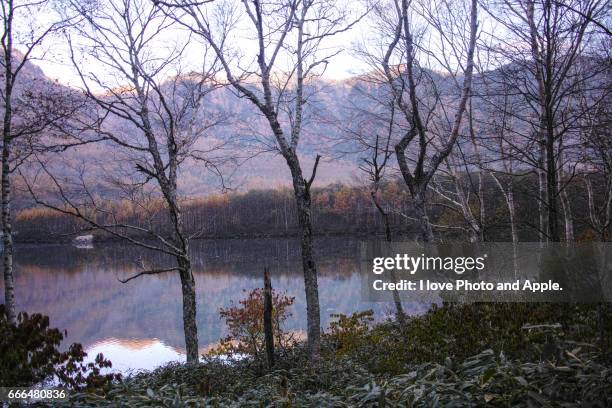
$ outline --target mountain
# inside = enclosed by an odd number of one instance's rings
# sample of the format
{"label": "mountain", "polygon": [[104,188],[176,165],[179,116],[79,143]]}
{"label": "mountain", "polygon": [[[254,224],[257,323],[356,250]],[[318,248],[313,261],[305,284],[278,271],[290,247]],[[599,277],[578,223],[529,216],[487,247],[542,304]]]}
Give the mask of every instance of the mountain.
{"label": "mountain", "polygon": [[[281,155],[269,148],[275,144],[267,121],[251,103],[243,98],[239,98],[231,88],[221,88],[210,93],[205,97],[202,110],[197,118],[202,123],[208,123],[222,115],[226,116],[223,121],[208,130],[193,147],[203,151],[215,144],[228,143],[221,152],[213,152],[215,156],[232,157],[221,165],[225,186],[238,190],[246,190],[254,188],[265,188],[289,185],[291,180],[289,170]],[[339,182],[350,183],[358,171],[355,158],[339,154],[333,148],[333,141],[338,131],[334,116],[328,113],[338,112],[338,107],[351,91],[347,81],[333,82],[318,81],[306,90],[312,94],[310,107],[304,118],[304,128],[299,151],[305,175],[309,175],[317,153],[322,156],[318,170],[315,184],[321,186]],[[61,178],[84,171],[89,180],[99,181],[110,174],[122,174],[127,177],[133,171],[134,163],[116,146],[109,142],[103,142],[67,149],[51,159],[53,174]],[[220,179],[199,161],[187,160],[181,166],[180,187],[185,195],[198,196],[220,189]],[[27,62],[19,77],[19,94],[25,94],[33,89],[53,89],[54,94],[79,95],[78,91],[60,84],[45,77],[41,69],[34,64]],[[140,137],[137,130],[120,118],[109,116],[105,122],[107,127],[119,131],[136,140]],[[189,82],[195,80],[187,75],[183,80],[185,88],[189,88]],[[15,122],[25,121],[28,115],[15,116]],[[19,100],[14,105],[19,106]]]}
{"label": "mountain", "polygon": [[[367,178],[358,168],[364,158],[363,145],[348,135],[352,132],[371,142],[375,134],[385,132],[389,113],[381,102],[389,100],[386,88],[372,74],[336,81],[317,79],[306,85],[305,90],[308,100],[299,147],[299,152],[305,176],[309,176],[317,153],[322,156],[315,183],[316,187],[336,183],[350,183]],[[216,157],[231,158],[219,166],[225,187],[242,190],[290,185],[290,173],[283,158],[272,149],[275,143],[267,122],[261,113],[245,98],[240,98],[231,87],[215,89],[207,94],[201,110],[186,113],[193,115],[193,124],[204,125],[223,117],[222,121],[206,130],[203,136],[192,147],[205,152],[212,146],[223,144],[224,148],[213,153]],[[127,177],[134,173],[134,156],[128,156],[110,142],[102,142],[66,150],[53,159],[54,173],[60,177],[81,173],[95,184],[103,180],[109,185],[108,175],[118,174]],[[433,71],[422,69],[415,72],[421,84],[419,89],[422,106],[427,106],[435,91],[441,95],[441,103],[432,106],[439,120],[431,127],[444,135],[445,123],[443,114],[452,117],[452,109],[457,99],[457,85],[451,77]],[[218,191],[221,183],[218,176],[201,161],[185,160],[180,170],[180,188],[186,196],[199,196]],[[507,66],[474,77],[473,115],[477,132],[482,124],[489,121],[493,104],[485,104],[480,98],[486,83],[505,83],[503,78],[511,71],[522,71],[524,79],[530,76],[528,70],[518,67]],[[41,70],[29,62],[24,68],[20,86],[48,90],[78,98],[78,92],[46,78]],[[144,143],[136,128],[120,118],[111,116],[106,119],[105,126],[113,131],[120,132],[135,143]],[[165,85],[172,88],[173,98],[187,98],[197,81],[197,77],[187,75]],[[462,147],[464,154],[469,153],[470,143],[467,136]],[[513,102],[524,105],[517,93]],[[389,165],[396,166],[393,158]],[[254,92],[259,91],[251,85]],[[401,126],[402,121],[396,117]]]}

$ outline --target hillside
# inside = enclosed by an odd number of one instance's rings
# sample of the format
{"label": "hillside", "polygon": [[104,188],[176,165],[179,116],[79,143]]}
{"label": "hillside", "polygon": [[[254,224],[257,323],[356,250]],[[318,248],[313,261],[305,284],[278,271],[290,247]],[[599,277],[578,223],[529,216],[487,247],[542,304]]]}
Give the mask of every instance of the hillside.
{"label": "hillside", "polygon": [[[237,191],[272,188],[290,185],[290,175],[283,158],[273,150],[275,143],[266,120],[252,104],[227,87],[214,90],[206,96],[203,109],[196,113],[198,122],[204,125],[216,121],[195,144],[194,148],[205,151],[212,146],[223,146],[212,154],[223,161],[219,168],[223,176],[223,181],[201,162],[187,159],[182,164],[179,182],[184,196],[197,197],[219,192],[222,186]],[[384,129],[388,114],[379,101],[388,100],[385,89],[368,75],[341,80],[317,79],[307,85],[305,91],[309,95],[299,150],[305,175],[309,175],[317,153],[322,156],[315,185],[320,188],[335,183],[352,184],[367,177],[358,169],[365,155],[363,145],[350,136],[350,132],[359,133],[363,139],[372,139],[375,133]],[[67,150],[55,158],[53,172],[60,178],[82,171],[94,190],[108,189],[113,182],[107,175],[113,174],[128,178],[134,168],[133,156],[127,157],[109,143],[95,143]],[[526,83],[532,77],[527,66],[506,66],[474,77],[473,124],[476,132],[491,132],[490,123],[494,107],[502,102],[493,99],[487,104],[482,99],[487,85],[495,91],[509,75]],[[434,89],[442,95],[441,102],[445,105],[446,115],[452,115],[456,85],[450,77],[431,71],[419,71],[420,89],[425,104]],[[37,66],[27,63],[21,78],[23,89],[50,89],[58,95],[74,95],[78,92],[48,79]],[[489,166],[495,166],[499,140],[490,136],[484,144]],[[106,127],[129,134],[131,130],[120,118],[109,116],[106,120]],[[518,135],[524,133],[529,139],[530,124],[515,120],[513,131]],[[473,145],[467,136],[459,140],[463,154],[469,156]],[[511,109],[526,109],[518,94],[509,98]],[[593,90],[610,79],[601,74],[589,80]],[[439,112],[434,126],[434,131],[444,133],[444,117]],[[195,79],[189,75],[180,79],[181,86],[188,90]],[[572,142],[570,133],[565,142],[568,147]],[[388,164],[395,168],[395,161],[393,157]],[[398,126],[408,126],[400,120]]]}

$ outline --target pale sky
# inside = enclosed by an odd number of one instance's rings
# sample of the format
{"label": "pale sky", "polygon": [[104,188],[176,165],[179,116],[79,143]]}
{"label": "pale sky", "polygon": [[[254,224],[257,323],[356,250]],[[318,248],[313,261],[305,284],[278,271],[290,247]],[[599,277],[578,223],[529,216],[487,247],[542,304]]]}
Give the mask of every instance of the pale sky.
{"label": "pale sky", "polygon": [[[372,26],[372,22],[366,18],[359,22],[350,30],[330,38],[322,45],[331,52],[338,50],[343,51],[334,57],[327,66],[324,76],[325,79],[340,80],[368,71],[370,67],[358,58],[354,56],[352,50],[357,42],[362,42],[373,34],[376,28]],[[59,34],[47,39],[38,52],[38,58],[33,62],[41,68],[46,76],[63,84],[75,87],[82,87],[82,83],[70,59],[65,37]],[[170,44],[176,41],[185,41],[188,35],[186,29],[178,27],[164,30],[158,37],[152,49],[153,54],[164,57]],[[234,42],[240,44],[245,56],[244,61],[254,61],[257,47],[250,38],[250,21],[247,26],[240,22],[234,32]],[[193,40],[182,58],[183,72],[200,69],[203,46]],[[91,58],[84,57],[78,66],[86,73],[93,73],[102,78],[106,75],[103,64]],[[33,24],[44,25],[46,20],[50,19],[49,13],[38,16],[24,16],[25,24]],[[108,86],[120,86],[118,77],[113,77]],[[73,34],[73,44],[79,44],[79,38]],[[281,60],[277,65],[283,65]]]}
{"label": "pale sky", "polygon": [[[326,79],[338,80],[347,78],[368,70],[367,66],[357,58],[353,56],[351,50],[355,41],[360,41],[367,30],[367,23],[363,21],[356,25],[349,31],[334,36],[324,43],[326,49],[341,50],[343,51],[334,57],[328,65],[324,75]],[[64,37],[57,35],[52,38],[48,38],[36,54],[36,59],[31,61],[41,68],[46,76],[63,84],[76,87],[81,87],[82,83],[69,57],[68,47]],[[201,56],[201,47],[196,41],[192,41],[193,45],[184,56],[185,65],[197,67]],[[96,66],[97,62],[90,60],[83,68],[92,72],[102,71],[104,67]],[[185,34],[174,34],[170,32],[167,36],[170,42]],[[79,41],[75,36],[73,42]],[[247,50],[252,47],[242,47]]]}
{"label": "pale sky", "polygon": [[[338,43],[348,44],[341,54],[335,56],[327,68],[324,77],[328,79],[338,80],[348,78],[366,70],[367,66],[363,62],[351,55],[350,47],[352,42],[358,38],[359,33],[354,32],[344,34],[338,39]],[[53,52],[47,51],[43,59],[32,61],[42,69],[46,76],[63,84],[78,87],[81,85],[81,81],[76,73],[74,66],[67,56],[65,52]],[[54,48],[61,45],[59,39],[54,44]]]}

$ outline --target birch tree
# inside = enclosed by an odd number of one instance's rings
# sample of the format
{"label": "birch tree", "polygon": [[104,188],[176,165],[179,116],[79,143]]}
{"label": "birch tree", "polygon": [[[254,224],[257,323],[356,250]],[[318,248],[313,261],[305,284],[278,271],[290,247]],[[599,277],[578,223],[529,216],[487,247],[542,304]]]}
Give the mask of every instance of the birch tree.
{"label": "birch tree", "polygon": [[[403,121],[403,126],[399,127],[400,137],[393,147],[401,175],[412,196],[413,208],[419,227],[419,236],[425,242],[434,241],[434,235],[426,208],[428,189],[432,179],[457,142],[471,91],[478,24],[477,19],[477,1],[454,5],[445,1],[430,3],[405,0],[374,4],[375,22],[381,29],[380,35],[384,46],[383,54],[370,53],[369,58],[377,61],[387,86],[390,90],[392,101]],[[458,93],[453,96],[438,88],[433,72],[426,68],[428,63],[448,72]]]}
{"label": "birch tree", "polygon": [[[339,51],[328,46],[329,40],[353,27],[361,17],[350,15],[348,4],[330,0],[282,0],[267,2],[257,0],[222,3],[217,7],[207,5],[208,1],[196,2],[185,0],[158,1],[160,6],[209,44],[216,53],[223,67],[228,83],[243,97],[250,101],[264,117],[273,136],[271,145],[284,158],[291,176],[293,191],[297,208],[301,240],[301,251],[307,309],[307,330],[309,351],[311,359],[318,359],[320,354],[320,313],[316,259],[313,246],[311,189],[314,181],[321,156],[316,154],[311,170],[305,170],[299,150],[303,137],[307,132],[305,124],[309,102],[316,90],[315,79],[321,75],[331,60]],[[246,31],[248,37],[237,40],[235,33],[242,29]],[[250,60],[253,48],[256,55]]]}
{"label": "birch tree", "polygon": [[610,100],[608,99],[584,117],[583,131],[582,135],[584,146],[582,154],[582,162],[584,166],[582,178],[587,195],[588,217],[589,223],[597,235],[598,239],[602,242],[610,241],[610,228],[612,224],[612,142],[610,135],[612,120],[610,106]]}
{"label": "birch tree", "polygon": [[[40,171],[28,186],[37,203],[83,220],[89,230],[100,230],[142,248],[163,253],[173,262],[160,266],[141,263],[141,271],[121,281],[126,283],[140,276],[177,272],[181,282],[183,322],[187,363],[198,363],[198,339],[196,315],[196,289],[189,249],[191,236],[187,233],[184,221],[180,188],[180,167],[187,160],[198,160],[218,175],[217,154],[225,143],[206,137],[210,128],[224,118],[210,110],[204,111],[205,97],[215,89],[216,57],[202,54],[201,71],[183,72],[183,60],[190,38],[179,39],[167,37],[173,32],[175,22],[147,0],[115,0],[99,4],[75,0],[70,2],[71,9],[80,15],[81,20],[67,36],[72,60],[90,104],[88,115],[77,119],[82,132],[100,135],[116,152],[117,163],[101,160],[100,165],[110,165],[108,173],[112,174],[100,188],[87,175],[87,162],[75,169],[70,178],[56,175],[58,168],[65,172],[69,165],[55,168],[49,158],[39,157]],[[105,196],[105,190],[129,203],[140,222],[132,224],[120,221]],[[42,197],[36,190],[42,184],[50,185],[55,201]],[[160,219],[170,221],[165,229]]]}
{"label": "birch tree", "polygon": [[3,119],[2,126],[1,169],[1,203],[3,243],[3,270],[6,308],[8,321],[14,324],[16,318],[13,256],[14,252],[11,204],[12,200],[13,174],[29,157],[34,145],[41,146],[33,140],[40,137],[56,124],[72,114],[78,104],[76,100],[69,101],[73,95],[60,95],[46,84],[26,73],[31,67],[31,62],[44,55],[43,44],[44,40],[68,24],[70,20],[63,20],[52,10],[50,1],[44,0],[21,1],[3,0],[0,6],[2,25],[0,66],[2,70],[0,77],[2,83],[0,94]]}
{"label": "birch tree", "polygon": [[492,34],[496,39],[501,71],[507,83],[513,85],[514,93],[519,95],[528,107],[521,116],[525,138],[531,139],[537,147],[534,166],[539,177],[540,189],[538,199],[542,205],[540,214],[541,220],[539,229],[546,239],[556,242],[561,240],[560,214],[565,209],[566,235],[571,236],[571,212],[564,191],[571,177],[563,177],[562,172],[573,173],[576,165],[569,153],[570,149],[567,144],[585,109],[577,109],[576,96],[597,73],[597,69],[584,72],[585,45],[595,33],[592,29],[605,13],[607,3],[599,0],[557,2],[549,0],[505,0],[485,3],[489,16],[503,28],[499,30],[503,35]]}
{"label": "birch tree", "polygon": [[[360,158],[359,170],[367,177],[369,195],[373,204],[383,221],[386,242],[390,244],[393,240],[391,226],[391,214],[393,210],[385,200],[384,193],[384,185],[388,180],[388,175],[394,171],[390,164],[393,153],[391,146],[394,134],[394,124],[395,108],[393,104],[387,109],[383,106],[380,112],[374,112],[359,107],[354,104],[349,109],[353,112],[348,121],[348,125],[342,129],[347,146],[355,148],[349,154],[358,154]],[[406,315],[404,311],[399,292],[394,289],[392,294],[396,312],[396,318],[402,330],[406,329]],[[363,99],[369,99],[374,96],[365,89],[364,93],[360,92]],[[392,281],[396,280],[395,271],[391,270]],[[374,83],[378,83],[374,78],[369,78]]]}

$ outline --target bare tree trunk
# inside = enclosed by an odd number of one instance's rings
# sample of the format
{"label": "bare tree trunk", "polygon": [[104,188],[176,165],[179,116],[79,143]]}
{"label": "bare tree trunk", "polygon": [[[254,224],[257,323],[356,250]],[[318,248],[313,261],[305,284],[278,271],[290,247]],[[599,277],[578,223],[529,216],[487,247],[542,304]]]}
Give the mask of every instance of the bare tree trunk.
{"label": "bare tree trunk", "polygon": [[[482,203],[479,207],[479,219],[474,215],[470,207],[469,196],[461,183],[461,175],[457,174],[455,162],[450,161],[454,158],[450,156],[444,161],[449,176],[452,181],[454,189],[453,194],[453,198],[443,192],[444,188],[441,184],[436,190],[442,197],[458,208],[462,215],[467,225],[469,238],[470,242],[480,242],[484,241],[482,229],[482,225],[484,225],[484,213]],[[482,194],[482,178],[479,171],[479,181],[477,193],[480,201]],[[477,145],[473,142],[476,153],[478,150]],[[468,172],[466,176],[470,179],[472,185],[471,176]],[[464,165],[467,169],[467,165],[464,162]],[[473,185],[471,189],[475,190]]]}
{"label": "bare tree trunk", "polygon": [[373,191],[370,193],[372,200],[376,207],[383,220],[383,224],[385,229],[385,238],[386,242],[391,242],[392,240],[391,230],[390,223],[389,215],[378,201],[376,194],[379,187],[375,187]]}
{"label": "bare tree trunk", "polygon": [[518,260],[517,245],[519,240],[518,233],[516,226],[516,211],[514,202],[513,181],[511,180],[507,183],[506,188],[495,174],[491,173],[491,175],[497,184],[505,199],[509,214],[509,220],[511,232],[511,237],[513,245],[513,263],[515,275],[516,277],[518,273]]}
{"label": "bare tree trunk", "polygon": [[[474,66],[474,57],[478,25],[477,20],[477,0],[472,0],[471,5],[469,29],[469,44],[466,50],[466,63],[460,97],[449,134],[442,138],[443,144],[429,159],[427,152],[431,137],[427,124],[429,115],[424,113],[417,91],[418,82],[415,78],[415,69],[418,65],[416,58],[414,39],[410,22],[410,1],[402,0],[400,8],[397,2],[398,21],[394,31],[394,36],[386,51],[382,64],[384,72],[393,95],[393,102],[402,112],[410,127],[395,146],[395,152],[401,174],[412,195],[415,216],[419,225],[419,232],[423,242],[434,242],[434,236],[426,210],[426,194],[429,183],[441,164],[450,154],[458,139],[460,129],[471,91]],[[401,87],[391,69],[390,59],[401,39],[403,43],[400,56],[406,59],[404,74],[407,81],[401,80]],[[406,155],[409,148],[413,151],[418,151],[412,171]]]}
{"label": "bare tree trunk", "polygon": [[573,214],[572,213],[570,201],[567,193],[567,189],[562,188],[563,168],[559,168],[558,187],[558,191],[561,191],[560,195],[560,199],[564,218],[565,236],[565,242],[574,242]]}
{"label": "bare tree trunk", "polygon": [[[543,145],[546,183],[546,196],[548,239],[553,242],[560,242],[559,220],[557,196],[557,172],[555,148],[555,126],[553,85],[553,57],[549,42],[549,48],[541,49],[536,22],[534,2],[528,2],[526,9],[526,16],[530,32],[530,43],[532,57],[536,65],[535,70],[535,76],[538,86],[538,101],[540,109],[539,115],[540,117],[539,124],[540,140]],[[546,21],[550,18],[553,7],[551,2],[545,2],[543,12]]]}
{"label": "bare tree trunk", "polygon": [[425,192],[419,190],[414,197],[414,205],[415,217],[417,220],[419,227],[419,233],[421,238],[423,242],[434,242],[435,238],[433,232],[426,210],[426,203]]}
{"label": "bare tree trunk", "polygon": [[[169,206],[170,214],[173,222],[175,238],[181,251],[176,258],[179,269],[183,301],[183,320],[186,351],[186,360],[188,364],[197,364],[199,361],[199,352],[197,322],[196,316],[197,310],[195,279],[193,275],[191,260],[189,254],[189,241],[185,236],[183,215],[180,207],[178,203],[177,193],[176,170],[176,151],[169,149],[170,153],[170,178],[165,182],[161,182],[164,178],[160,177],[160,186]],[[159,168],[158,172],[163,175],[163,170]],[[152,149],[155,153],[158,150]]]}
{"label": "bare tree trunk", "polygon": [[273,324],[272,320],[273,312],[272,287],[269,272],[266,267],[264,270],[264,314],[263,318],[264,322],[264,335],[268,369],[272,368],[274,364],[274,345]]}
{"label": "bare tree trunk", "polygon": [[511,179],[505,186],[502,182],[495,174],[491,173],[492,177],[496,183],[505,199],[509,214],[509,220],[511,232],[511,238],[513,243],[517,243],[519,241],[518,236],[518,232],[516,226],[516,211],[514,201],[513,183]]}
{"label": "bare tree trunk", "polygon": [[575,240],[574,236],[573,217],[570,201],[566,191],[561,192],[561,198],[562,208],[564,216],[565,234],[565,242],[572,242]]}
{"label": "bare tree trunk", "polygon": [[517,228],[516,225],[516,211],[514,202],[514,198],[513,187],[511,183],[508,187],[506,197],[507,206],[509,211],[509,219],[511,230],[511,234],[512,242],[516,244],[519,241]]}
{"label": "bare tree trunk", "polygon": [[539,239],[540,243],[547,241],[547,236],[546,232],[547,230],[546,226],[545,207],[546,197],[545,188],[544,171],[538,170],[538,204],[539,226]]}
{"label": "bare tree trunk", "polygon": [[509,212],[509,219],[511,231],[511,236],[513,247],[513,264],[515,276],[516,278],[518,275],[518,250],[517,246],[519,241],[518,233],[516,225],[516,211],[514,202],[514,198],[513,185],[511,180],[505,194],[507,205]]}
{"label": "bare tree trunk", "polygon": [[[16,321],[16,313],[14,289],[13,260],[13,244],[11,223],[10,194],[10,139],[10,114],[5,113],[2,158],[2,176],[1,187],[3,246],[3,264],[5,295],[5,303],[8,322],[14,324]],[[5,110],[10,111],[8,104]]]}
{"label": "bare tree trunk", "polygon": [[8,322],[14,324],[16,321],[16,314],[14,290],[13,259],[13,244],[11,222],[11,210],[10,205],[11,201],[10,168],[11,131],[12,123],[12,100],[13,80],[14,78],[12,68],[12,19],[7,19],[5,28],[6,42],[4,57],[5,73],[4,71],[5,91],[4,100],[5,100],[3,124],[2,169],[1,191],[2,213],[3,251],[3,271],[5,290],[5,303]]}
{"label": "bare tree trunk", "polygon": [[483,175],[481,170],[478,175],[478,188],[479,210],[480,215],[479,232],[479,238],[481,242],[485,242],[486,211],[484,190]]}
{"label": "bare tree trunk", "polygon": [[294,192],[298,213],[298,218],[301,235],[301,247],[307,311],[307,327],[308,345],[310,352],[311,359],[317,360],[320,356],[320,314],[317,272],[313,244],[313,238],[311,212],[311,199],[309,182],[304,179],[298,159],[296,155],[289,155],[285,158],[292,173]]}
{"label": "bare tree trunk", "polygon": [[[388,244],[392,241],[389,215],[379,203],[376,197],[376,190],[378,190],[378,186],[371,192],[371,196],[373,201],[383,220],[385,229],[385,239]],[[393,300],[395,305],[396,311],[396,318],[402,330],[406,329],[406,315],[403,308],[399,294],[398,290],[394,288],[392,292]],[[391,271],[391,277],[394,282],[398,281],[397,280],[394,268]]]}
{"label": "bare tree trunk", "polygon": [[[558,196],[557,185],[557,177],[556,158],[554,146],[554,131],[552,128],[552,123],[548,123],[546,135],[546,180],[547,202],[549,239],[553,242],[560,242],[559,218],[557,196]],[[550,122],[551,119],[546,122]]]}
{"label": "bare tree trunk", "polygon": [[181,283],[183,302],[183,321],[185,340],[187,359],[187,364],[196,364],[199,360],[198,339],[197,328],[196,311],[197,307],[196,302],[196,293],[195,282],[190,262],[188,258],[184,257],[177,258]]}
{"label": "bare tree trunk", "polygon": [[[392,295],[396,311],[396,318],[399,324],[402,331],[405,331],[407,325],[406,316],[401,301],[398,290],[394,288],[392,292]],[[395,273],[395,269],[391,269],[391,277],[393,282],[397,282],[397,278]]]}

